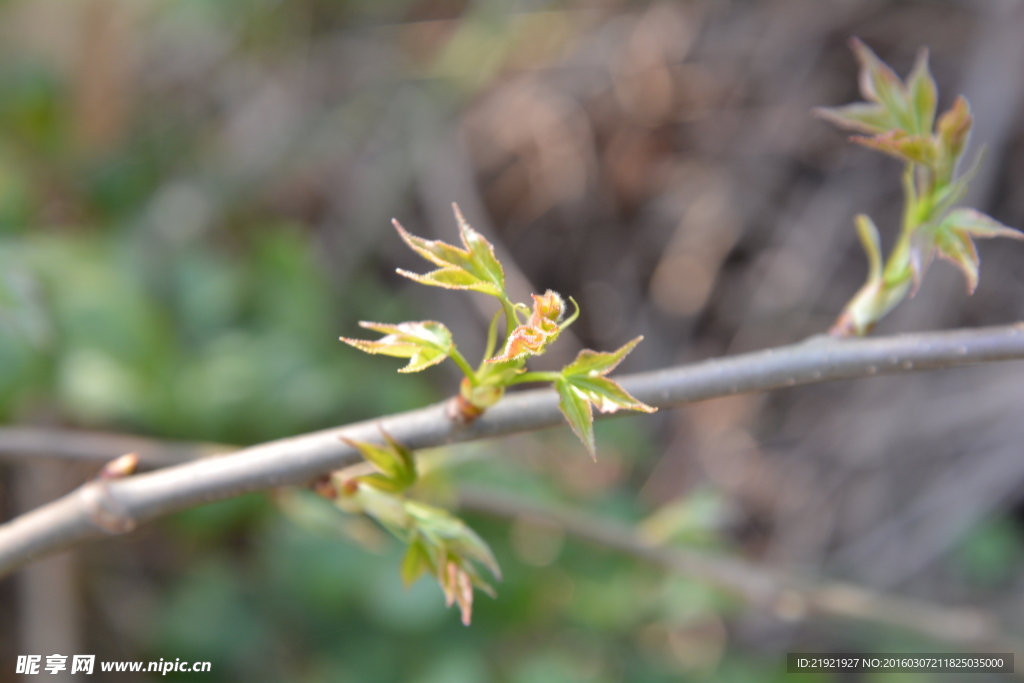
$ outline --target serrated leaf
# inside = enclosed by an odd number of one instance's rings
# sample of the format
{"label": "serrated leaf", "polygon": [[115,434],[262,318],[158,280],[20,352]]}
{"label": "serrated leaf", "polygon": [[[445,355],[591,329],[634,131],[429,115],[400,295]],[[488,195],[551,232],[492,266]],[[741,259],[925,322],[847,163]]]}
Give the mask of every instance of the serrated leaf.
{"label": "serrated leaf", "polygon": [[410,543],[403,558],[401,566],[401,577],[404,585],[408,588],[426,573],[435,574],[437,569],[433,566],[431,558],[422,541],[417,538]]}
{"label": "serrated leaf", "polygon": [[564,367],[562,371],[563,376],[585,374],[595,374],[601,376],[608,374],[628,355],[643,338],[639,336],[612,352],[597,352],[589,349],[585,349],[579,352],[576,359],[570,364]]}
{"label": "serrated leaf", "polygon": [[928,65],[928,50],[924,48],[919,51],[913,70],[907,80],[907,87],[912,113],[916,122],[915,132],[921,135],[930,135],[934,124],[937,99],[937,87]]}
{"label": "serrated leaf", "polygon": [[489,363],[503,363],[542,353],[549,341],[550,335],[546,334],[540,329],[526,325],[520,325],[514,329],[508,338],[502,353],[485,361]]}
{"label": "serrated leaf", "polygon": [[419,371],[443,361],[451,352],[453,345],[450,331],[441,323],[433,321],[407,322],[398,324],[383,324],[363,321],[358,324],[362,327],[386,334],[382,339],[374,341],[340,337],[342,341],[367,353],[380,354],[410,359],[408,365],[398,370],[406,373]]}
{"label": "serrated leaf", "polygon": [[574,375],[565,378],[570,385],[600,411],[604,413],[612,413],[622,409],[635,410],[645,412],[655,412],[657,409],[640,402],[629,394],[616,382],[605,377],[596,376]]}
{"label": "serrated leaf", "polygon": [[557,325],[561,320],[565,311],[565,303],[562,297],[555,291],[548,289],[542,296],[532,295],[534,302],[530,320],[530,324],[539,327],[550,325]]}
{"label": "serrated leaf", "polygon": [[582,393],[576,391],[572,385],[563,377],[555,381],[554,386],[559,396],[559,407],[573,431],[581,441],[592,457],[596,459],[596,451],[593,427],[593,417],[590,403]]}
{"label": "serrated leaf", "polygon": [[453,205],[463,245],[461,249],[438,240],[428,240],[409,234],[396,219],[393,224],[406,244],[420,255],[441,268],[426,274],[418,274],[399,269],[400,274],[423,284],[455,289],[473,290],[499,297],[505,297],[505,286],[503,269],[494,252],[493,246],[466,222],[457,205]]}
{"label": "serrated leaf", "polygon": [[842,128],[859,132],[873,134],[881,133],[891,129],[897,125],[896,121],[892,118],[889,112],[883,105],[875,103],[854,103],[838,107],[818,107],[813,110],[816,115]]}
{"label": "serrated leaf", "polygon": [[870,48],[857,38],[852,38],[850,44],[861,66],[859,81],[861,92],[866,100],[884,105],[892,118],[900,128],[909,131],[915,129],[910,114],[909,96],[906,87],[892,69],[880,59]]}
{"label": "serrated leaf", "polygon": [[594,442],[592,404],[603,412],[614,412],[620,409],[640,410],[653,413],[656,409],[639,401],[626,392],[620,385],[604,376],[613,370],[644,337],[637,337],[613,352],[597,352],[587,349],[580,351],[573,363],[564,367],[554,385],[559,397],[559,408],[592,457],[597,457]]}
{"label": "serrated leaf", "polygon": [[1024,233],[1004,225],[992,218],[974,209],[960,208],[950,212],[933,232],[932,245],[937,256],[953,263],[964,273],[969,295],[977,288],[980,260],[972,238],[984,238],[1007,237],[1020,240],[1024,238]]}

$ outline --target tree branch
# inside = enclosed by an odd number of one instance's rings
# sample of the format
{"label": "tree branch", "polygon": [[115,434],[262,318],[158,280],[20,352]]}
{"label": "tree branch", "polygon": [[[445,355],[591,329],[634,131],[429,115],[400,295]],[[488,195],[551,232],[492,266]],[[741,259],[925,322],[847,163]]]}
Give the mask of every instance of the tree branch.
{"label": "tree branch", "polygon": [[138,454],[140,467],[147,469],[169,466],[205,457],[223,454],[237,450],[237,446],[212,443],[177,442],[120,434],[89,431],[24,427],[0,427],[0,459],[21,459],[50,458],[102,464],[118,456],[132,452]]}
{"label": "tree branch", "polygon": [[[0,577],[33,560],[83,541],[132,530],[141,523],[197,505],[276,486],[306,483],[323,473],[358,462],[359,453],[338,439],[378,440],[381,428],[414,449],[552,427],[563,422],[555,392],[548,389],[512,393],[470,425],[455,425],[448,416],[446,403],[387,417],[266,443],[230,453],[119,480],[91,481],[69,495],[0,526]],[[832,380],[935,369],[988,361],[1024,359],[1024,322],[1009,326],[869,339],[839,340],[820,337],[785,347],[617,378],[625,389],[644,403],[664,408],[725,395],[767,390]]]}
{"label": "tree branch", "polygon": [[461,486],[457,500],[461,508],[504,518],[522,518],[559,529],[575,537],[660,565],[668,570],[720,588],[739,596],[749,603],[770,609],[780,620],[795,621],[815,616],[841,617],[894,626],[949,643],[1022,651],[1021,644],[1007,638],[992,617],[976,609],[938,606],[924,601],[883,594],[849,583],[803,579],[738,559],[685,548],[657,545],[646,542],[629,526],[566,508],[540,504],[496,490]]}

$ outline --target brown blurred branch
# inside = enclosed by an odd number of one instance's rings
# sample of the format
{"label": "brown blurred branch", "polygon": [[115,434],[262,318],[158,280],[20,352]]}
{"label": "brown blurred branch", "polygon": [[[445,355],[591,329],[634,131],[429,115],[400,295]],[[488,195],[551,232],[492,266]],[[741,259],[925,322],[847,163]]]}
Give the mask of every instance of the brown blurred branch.
{"label": "brown blurred branch", "polygon": [[884,594],[848,583],[804,579],[736,558],[690,549],[652,544],[646,541],[630,526],[575,510],[542,504],[496,490],[464,486],[459,492],[458,501],[461,508],[504,518],[520,518],[562,530],[573,536],[662,566],[668,570],[715,586],[737,595],[752,604],[770,609],[780,619],[794,621],[816,616],[836,617],[861,620],[905,629],[939,640],[962,645],[1020,650],[1019,645],[1003,635],[997,623],[988,615],[976,609],[938,606],[927,602]]}
{"label": "brown blurred branch", "polygon": [[[197,505],[275,486],[310,482],[315,476],[357,462],[360,454],[339,439],[343,436],[354,440],[376,440],[381,428],[414,449],[552,427],[563,422],[553,390],[534,390],[512,393],[467,427],[452,423],[445,403],[392,416],[262,444],[216,458],[209,458],[123,479],[89,482],[70,494],[0,526],[0,576],[58,550],[109,534],[126,533],[144,522]],[[973,363],[1024,358],[1024,322],[1008,326],[852,340],[818,337],[789,346],[617,378],[623,386],[641,401],[657,407],[669,407],[725,395],[768,390],[832,380],[953,367]]]}

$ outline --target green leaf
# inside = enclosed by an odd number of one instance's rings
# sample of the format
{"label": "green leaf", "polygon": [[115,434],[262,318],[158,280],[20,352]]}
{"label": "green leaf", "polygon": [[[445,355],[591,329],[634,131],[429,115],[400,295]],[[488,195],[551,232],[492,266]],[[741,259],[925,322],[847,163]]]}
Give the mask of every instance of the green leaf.
{"label": "green leaf", "polygon": [[852,38],[850,44],[861,66],[859,81],[861,92],[867,101],[882,104],[887,109],[894,122],[905,131],[912,131],[915,127],[910,115],[909,95],[906,87],[893,70],[875,55],[873,51],[857,38]]}
{"label": "green leaf", "polygon": [[639,401],[626,392],[619,384],[605,377],[596,377],[575,375],[564,378],[576,391],[603,413],[613,413],[620,409],[626,409],[647,412],[655,412],[656,409]]}
{"label": "green leaf", "polygon": [[974,292],[978,284],[980,260],[972,238],[1008,237],[1020,240],[1024,239],[1024,233],[1009,227],[974,209],[960,208],[952,211],[936,225],[923,227],[915,232],[911,241],[910,259],[916,283],[920,280],[936,256],[955,264],[964,274],[969,295]]}
{"label": "green leaf", "polygon": [[416,520],[418,529],[426,538],[458,555],[481,563],[500,581],[502,576],[500,568],[489,546],[467,525],[462,520],[445,510],[414,501],[407,501],[406,510],[410,516]]}
{"label": "green leaf", "polygon": [[582,442],[592,457],[596,459],[596,450],[593,429],[593,418],[590,403],[582,393],[577,391],[563,376],[554,382],[554,386],[559,396],[559,408],[569,423],[573,431]]}
{"label": "green leaf", "polygon": [[857,233],[868,259],[869,265],[868,281],[880,280],[882,276],[882,259],[879,232],[872,220],[867,215],[861,214],[856,217],[855,222]]}
{"label": "green leaf", "polygon": [[457,205],[452,204],[459,226],[463,249],[437,240],[427,240],[410,234],[395,219],[393,223],[402,238],[414,251],[441,268],[426,274],[418,274],[399,269],[398,273],[423,284],[448,288],[478,291],[501,298],[506,297],[503,268],[494,253],[493,246],[466,222]]}
{"label": "green leaf", "polygon": [[912,112],[916,123],[915,132],[921,135],[930,135],[934,124],[937,99],[937,86],[930,72],[928,64],[928,50],[924,48],[919,51],[915,65],[907,81],[907,86]]}
{"label": "green leaf", "polygon": [[937,125],[937,135],[941,149],[951,168],[955,166],[965,150],[973,123],[973,118],[967,101],[962,95],[957,97],[952,106],[939,119]]}
{"label": "green leaf", "polygon": [[904,160],[928,166],[935,164],[939,157],[939,151],[936,147],[934,140],[929,136],[923,135],[911,135],[902,130],[896,129],[872,137],[858,136],[852,136],[851,141],[866,147],[878,150]]}
{"label": "green leaf", "polygon": [[574,362],[564,367],[554,385],[559,397],[559,406],[563,414],[592,457],[596,457],[593,429],[593,418],[591,404],[606,413],[624,409],[652,412],[657,410],[637,400],[614,381],[603,377],[614,369],[644,337],[637,337],[613,352],[597,352],[587,349],[580,351]]}
{"label": "green leaf", "polygon": [[387,446],[383,447],[371,443],[355,441],[344,437],[341,440],[359,451],[365,459],[377,468],[381,474],[371,474],[357,477],[356,480],[387,492],[399,493],[407,489],[415,483],[417,476],[415,457],[412,451],[395,440],[382,430]]}
{"label": "green leaf", "polygon": [[404,585],[408,588],[426,573],[436,574],[436,570],[429,554],[420,539],[416,538],[409,545],[401,563],[401,577]]}
{"label": "green leaf", "polygon": [[952,211],[943,219],[932,235],[932,247],[939,257],[949,261],[961,269],[965,277],[969,294],[974,292],[978,283],[980,260],[972,238],[983,238],[1006,237],[1020,240],[1024,239],[1024,233],[1006,226],[986,215],[973,209],[961,208]]}
{"label": "green leaf", "polygon": [[398,372],[416,372],[441,362],[451,353],[453,345],[450,331],[441,323],[433,321],[407,322],[398,324],[389,324],[366,322],[359,322],[361,327],[387,334],[384,338],[376,341],[353,339],[341,337],[342,341],[367,353],[380,354],[410,359],[408,364]]}
{"label": "green leaf", "polygon": [[633,349],[644,337],[639,336],[629,342],[613,352],[598,352],[587,349],[580,351],[575,360],[561,371],[564,376],[585,374],[596,374],[602,376],[612,371]]}
{"label": "green leaf", "polygon": [[973,237],[982,238],[1007,237],[1015,239],[1024,239],[1024,235],[1021,231],[1004,225],[987,215],[974,209],[966,208],[959,208],[950,212],[942,222],[940,229],[947,229],[965,233]]}
{"label": "green leaf", "polygon": [[400,471],[403,479],[409,482],[410,485],[415,482],[417,476],[416,461],[414,452],[403,444],[399,442],[381,428],[381,432],[385,439],[390,449],[391,454],[400,462]]}
{"label": "green leaf", "polygon": [[881,133],[894,128],[897,124],[888,111],[883,105],[875,103],[862,103],[858,102],[838,107],[818,107],[813,110],[816,115],[842,128],[859,132],[873,134]]}

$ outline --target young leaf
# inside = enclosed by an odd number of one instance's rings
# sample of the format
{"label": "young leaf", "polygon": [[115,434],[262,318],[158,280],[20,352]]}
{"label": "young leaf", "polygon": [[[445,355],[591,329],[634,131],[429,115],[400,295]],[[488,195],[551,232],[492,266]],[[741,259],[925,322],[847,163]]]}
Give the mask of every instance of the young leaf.
{"label": "young leaf", "polygon": [[973,293],[978,283],[979,257],[972,238],[1008,237],[1024,241],[1024,233],[1006,226],[986,215],[973,209],[962,208],[951,211],[935,229],[924,232],[924,240],[916,246],[920,250],[926,251],[917,256],[925,268],[934,254],[953,263],[964,273],[969,294]]}
{"label": "young leaf", "polygon": [[417,475],[414,453],[382,431],[388,447],[383,447],[342,437],[342,441],[360,451],[364,458],[378,469],[381,474],[373,474],[360,477],[358,479],[384,490],[399,492],[406,489],[416,481]]}
{"label": "young leaf", "polygon": [[473,586],[472,580],[460,563],[455,560],[449,560],[445,566],[443,574],[438,578],[445,596],[446,606],[450,607],[454,602],[459,605],[462,623],[466,626],[470,625],[472,616]]}
{"label": "young leaf", "polygon": [[593,419],[591,405],[584,395],[575,391],[570,383],[562,377],[555,381],[554,386],[559,396],[559,408],[569,423],[573,431],[584,445],[589,453],[596,459],[596,450],[593,429]]}
{"label": "young leaf", "polygon": [[867,215],[861,214],[856,217],[856,231],[868,258],[869,268],[868,281],[876,281],[882,278],[882,261],[880,239],[877,227]]}
{"label": "young leaf", "polygon": [[552,290],[547,290],[543,296],[533,295],[534,303],[531,315],[526,324],[516,327],[508,337],[504,350],[500,355],[487,360],[488,363],[501,363],[543,353],[546,347],[557,339],[561,330],[559,323],[564,315],[565,303],[561,296]]}
{"label": "young leaf", "polygon": [[460,556],[479,562],[486,567],[499,581],[503,577],[500,568],[488,544],[460,519],[449,513],[445,510],[413,501],[407,501],[406,510],[410,516],[417,520],[419,530],[427,539],[431,539],[436,545],[443,546]]}
{"label": "young leaf", "polygon": [[873,51],[857,38],[852,38],[850,44],[861,66],[859,81],[861,92],[865,99],[885,106],[893,120],[902,129],[909,132],[915,128],[911,119],[909,95],[906,87],[893,70],[875,55]]}
{"label": "young leaf", "polygon": [[644,338],[640,335],[613,352],[598,352],[588,349],[580,351],[576,359],[562,370],[562,375],[577,375],[604,376],[611,372],[633,349]]}
{"label": "young leaf", "polygon": [[939,153],[933,140],[930,136],[922,135],[910,135],[903,131],[896,129],[872,137],[854,136],[849,139],[853,142],[883,152],[904,160],[929,166],[937,161]]}
{"label": "young leaf", "polygon": [[408,364],[398,372],[417,372],[443,361],[451,352],[453,345],[450,331],[441,323],[433,321],[407,322],[398,324],[389,324],[366,322],[359,322],[361,327],[387,334],[381,339],[376,341],[353,339],[341,337],[342,341],[367,353],[380,354],[410,359]]}
{"label": "young leaf", "polygon": [[955,165],[965,150],[973,123],[973,118],[967,101],[962,95],[957,97],[952,106],[939,118],[937,126],[937,136],[945,156]]}
{"label": "young leaf", "polygon": [[430,556],[420,539],[416,538],[409,545],[401,563],[401,577],[404,585],[408,588],[420,578],[425,573],[435,573],[436,569],[433,564]]}
{"label": "young leaf", "polygon": [[831,122],[839,127],[859,132],[873,134],[882,133],[895,127],[896,123],[883,105],[875,103],[855,103],[831,108],[818,107],[813,110],[816,115]]}
{"label": "young leaf", "polygon": [[920,135],[930,135],[934,124],[937,99],[937,86],[930,72],[928,64],[928,50],[924,48],[919,51],[915,65],[907,80],[907,86],[911,108],[916,124],[916,132]]}
{"label": "young leaf", "polygon": [[643,338],[637,337],[614,352],[606,353],[584,350],[580,352],[574,362],[564,368],[554,385],[559,395],[559,406],[570,425],[592,456],[596,457],[593,430],[592,404],[602,412],[608,413],[623,409],[637,410],[645,412],[654,412],[657,408],[650,407],[634,398],[618,384],[606,377]]}
{"label": "young leaf", "polygon": [[499,297],[505,297],[504,273],[501,265],[495,256],[493,246],[466,222],[457,205],[452,204],[459,226],[463,249],[437,240],[427,240],[410,234],[395,219],[393,223],[402,238],[414,251],[441,268],[426,274],[418,274],[399,269],[398,273],[423,284],[455,289],[473,290]]}

